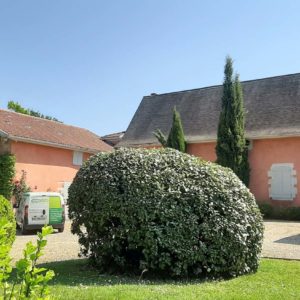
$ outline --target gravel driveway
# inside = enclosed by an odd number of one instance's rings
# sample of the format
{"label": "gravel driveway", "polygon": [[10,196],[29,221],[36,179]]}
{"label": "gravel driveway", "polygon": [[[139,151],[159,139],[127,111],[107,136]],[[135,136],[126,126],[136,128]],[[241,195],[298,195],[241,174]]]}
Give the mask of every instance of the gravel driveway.
{"label": "gravel driveway", "polygon": [[[265,223],[265,235],[262,254],[265,257],[292,259],[300,259],[300,222],[267,221]],[[78,259],[79,247],[77,236],[72,235],[70,232],[70,221],[66,221],[65,231],[62,233],[55,233],[47,237],[48,243],[45,249],[45,255],[40,258],[39,262],[45,262],[65,260]],[[11,252],[11,256],[15,262],[17,260],[22,257],[22,251],[25,245],[29,241],[35,241],[37,237],[33,234],[23,236],[18,233]]]}
{"label": "gravel driveway", "polygon": [[294,259],[300,260],[300,222],[274,221],[265,221],[265,235],[262,254],[265,257],[275,258]]}
{"label": "gravel driveway", "polygon": [[[67,260],[74,259],[78,259],[79,248],[78,239],[76,235],[71,234],[70,229],[71,221],[66,221],[65,225],[65,229],[63,233],[59,233],[56,231],[52,234],[47,237],[48,242],[45,248],[44,254],[39,260],[40,263],[44,262],[57,261]],[[22,257],[22,252],[27,242],[31,241],[35,244],[36,238],[36,233],[32,232],[31,234],[27,235],[21,235],[20,231],[17,231],[17,235],[11,251],[11,256],[14,262]]]}

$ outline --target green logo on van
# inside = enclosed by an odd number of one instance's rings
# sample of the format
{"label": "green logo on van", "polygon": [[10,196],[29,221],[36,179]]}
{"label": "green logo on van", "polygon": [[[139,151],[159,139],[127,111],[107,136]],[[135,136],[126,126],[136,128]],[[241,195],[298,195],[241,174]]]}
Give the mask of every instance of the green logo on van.
{"label": "green logo on van", "polygon": [[49,224],[59,224],[63,222],[62,217],[63,209],[61,206],[61,202],[60,197],[56,196],[50,196],[49,199]]}

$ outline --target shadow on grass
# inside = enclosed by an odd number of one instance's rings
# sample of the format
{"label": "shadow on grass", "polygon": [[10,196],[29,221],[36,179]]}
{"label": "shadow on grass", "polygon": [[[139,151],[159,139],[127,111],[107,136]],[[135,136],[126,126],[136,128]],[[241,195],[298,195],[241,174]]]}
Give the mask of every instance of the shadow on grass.
{"label": "shadow on grass", "polygon": [[100,286],[123,285],[142,285],[162,285],[166,284],[187,285],[191,285],[206,282],[213,280],[201,279],[155,279],[142,278],[141,280],[139,276],[129,275],[115,275],[101,274],[95,269],[89,266],[87,259],[78,259],[76,260],[70,260],[66,261],[56,262],[47,263],[39,265],[39,267],[44,267],[48,269],[52,269],[56,275],[54,279],[48,284],[53,285],[65,285],[71,286],[80,285],[89,286],[96,285]]}

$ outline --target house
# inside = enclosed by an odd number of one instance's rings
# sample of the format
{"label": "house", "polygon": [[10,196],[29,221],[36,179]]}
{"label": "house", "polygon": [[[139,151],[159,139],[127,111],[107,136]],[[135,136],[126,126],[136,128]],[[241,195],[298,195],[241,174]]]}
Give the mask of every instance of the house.
{"label": "house", "polygon": [[119,132],[108,134],[106,135],[101,137],[102,140],[113,147],[120,142],[124,135],[125,131],[121,131],[123,132]]}
{"label": "house", "polygon": [[[242,82],[246,115],[246,122],[245,127],[246,135],[249,145],[249,159],[251,170],[249,187],[256,197],[257,201],[273,203],[273,205],[300,206],[300,77],[300,73],[247,81]],[[125,134],[118,147],[157,147],[158,143],[152,132],[160,128],[166,135],[171,128],[173,106],[180,112],[187,143],[187,152],[211,161],[216,161],[215,149],[218,123],[221,107],[222,85],[162,94],[152,94],[143,98]]]}
{"label": "house", "polygon": [[92,155],[101,151],[111,151],[112,147],[105,143],[95,134],[85,129],[31,116],[0,109],[0,154],[7,153],[15,154],[16,160],[16,178],[20,179],[23,169],[26,173],[26,180],[32,191],[50,191],[61,192],[67,199],[67,194],[68,188],[82,163]]}

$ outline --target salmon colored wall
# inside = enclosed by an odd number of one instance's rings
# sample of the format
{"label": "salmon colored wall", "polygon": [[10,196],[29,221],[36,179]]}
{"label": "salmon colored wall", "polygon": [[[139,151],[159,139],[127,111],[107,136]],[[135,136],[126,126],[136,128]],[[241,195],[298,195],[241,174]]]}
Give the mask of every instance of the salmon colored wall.
{"label": "salmon colored wall", "polygon": [[[249,160],[251,169],[250,178],[250,189],[251,191],[259,202],[269,202],[275,205],[296,206],[300,206],[300,137],[295,137],[293,138],[282,138],[274,139],[254,140],[252,149],[249,152]],[[298,191],[296,197],[293,201],[286,201],[270,200],[269,195],[268,172],[274,163],[293,163],[296,171],[298,183],[297,188]],[[193,144],[189,144],[186,151],[190,154],[201,157],[206,160],[215,161],[216,159],[215,149],[216,143],[197,143]]]}
{"label": "salmon colored wall", "polygon": [[187,153],[191,154],[195,156],[199,157],[212,162],[216,161],[216,155],[215,150],[216,144],[215,142],[212,142],[208,143],[198,143],[188,144],[187,147]]}
{"label": "salmon colored wall", "polygon": [[[281,138],[275,139],[255,140],[253,144],[253,148],[250,152],[249,158],[251,169],[250,189],[254,194],[258,201],[268,201],[275,205],[300,206],[300,191],[299,187],[300,171],[300,137],[295,137],[293,138]],[[296,198],[292,201],[286,201],[270,200],[268,194],[268,172],[274,163],[293,163],[298,181]]]}
{"label": "salmon colored wall", "polygon": [[[19,179],[23,170],[27,172],[27,184],[31,187],[32,191],[51,191],[58,192],[62,187],[64,182],[71,182],[81,166],[73,166],[73,151],[71,150],[63,149],[19,142],[13,142],[11,146],[11,153],[16,156],[16,179]],[[84,153],[84,160],[89,158],[91,154]]]}

